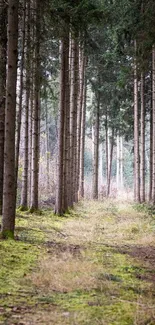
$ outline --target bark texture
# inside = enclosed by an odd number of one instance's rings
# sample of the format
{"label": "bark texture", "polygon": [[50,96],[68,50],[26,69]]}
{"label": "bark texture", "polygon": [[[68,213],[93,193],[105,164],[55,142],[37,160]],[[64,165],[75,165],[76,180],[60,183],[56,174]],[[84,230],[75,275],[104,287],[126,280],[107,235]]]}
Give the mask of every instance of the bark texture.
{"label": "bark texture", "polygon": [[7,11],[6,2],[5,0],[1,0],[0,3],[0,215],[2,214],[2,210],[3,192],[3,173],[4,167],[3,169],[4,163],[4,134],[5,114],[5,103],[6,83],[6,61],[7,41],[7,32],[6,28],[7,24]]}
{"label": "bark texture", "polygon": [[134,70],[134,199],[136,202],[140,202],[140,168],[139,149],[139,120],[138,101],[138,78],[137,73],[136,46],[136,41],[135,40],[135,51]]}
{"label": "bark texture", "polygon": [[4,160],[4,177],[3,200],[3,206],[2,229],[2,236],[5,238],[14,236],[15,218],[15,208],[16,204],[15,199],[15,130],[16,108],[16,92],[17,70],[17,60],[18,52],[17,54],[18,32],[18,0],[9,0],[8,5],[8,27],[7,34],[8,38],[7,53],[7,59],[8,57],[7,66],[7,72],[6,95],[6,99],[5,122],[5,137]]}
{"label": "bark texture", "polygon": [[141,194],[141,202],[145,202],[145,108],[144,91],[144,75],[142,71],[141,76],[141,154],[140,171],[140,176]]}
{"label": "bark texture", "polygon": [[41,14],[40,9],[40,1],[36,0],[36,18],[35,39],[35,49],[34,78],[34,99],[33,114],[33,118],[32,145],[32,173],[31,180],[32,184],[31,197],[31,202],[30,211],[32,212],[38,209],[38,194],[39,172],[39,129],[40,123],[39,124],[40,97],[40,20]]}
{"label": "bark texture", "polygon": [[94,145],[93,162],[93,182],[92,195],[93,199],[98,199],[98,175],[99,157],[99,129],[100,115],[99,117],[100,111],[100,96],[98,92],[97,105],[97,109],[95,118],[94,133]]}

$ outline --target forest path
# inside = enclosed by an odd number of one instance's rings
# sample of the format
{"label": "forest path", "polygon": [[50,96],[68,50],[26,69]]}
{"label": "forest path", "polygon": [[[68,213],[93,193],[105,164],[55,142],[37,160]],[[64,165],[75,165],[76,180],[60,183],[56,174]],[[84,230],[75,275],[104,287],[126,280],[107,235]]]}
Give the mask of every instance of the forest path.
{"label": "forest path", "polygon": [[[0,303],[0,324],[17,325],[53,324],[80,325],[155,325],[155,217],[149,214],[147,209],[141,209],[137,205],[138,212],[131,204],[109,201],[104,202],[84,201],[79,203],[71,214],[61,218],[55,216],[48,211],[39,216],[30,216],[22,213],[18,217],[17,233],[19,241],[13,245],[17,245],[17,253],[21,248],[21,255],[25,263],[23,269],[23,278],[19,273],[20,263],[14,271],[14,284],[10,281],[11,290],[3,288]],[[29,257],[23,258],[23,250]],[[9,272],[9,279],[12,279]]]}

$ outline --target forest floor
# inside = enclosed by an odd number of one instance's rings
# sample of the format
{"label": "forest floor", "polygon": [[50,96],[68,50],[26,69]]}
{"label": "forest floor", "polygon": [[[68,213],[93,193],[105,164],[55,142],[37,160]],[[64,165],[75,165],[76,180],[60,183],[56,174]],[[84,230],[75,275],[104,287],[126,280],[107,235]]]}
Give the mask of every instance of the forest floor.
{"label": "forest floor", "polygon": [[80,202],[70,214],[60,217],[55,216],[49,209],[35,215],[17,211],[16,240],[0,241],[0,324],[13,325],[39,325],[43,324],[48,325],[74,325],[78,324],[85,325],[155,325],[155,214],[147,207],[108,200],[104,202],[86,201]]}

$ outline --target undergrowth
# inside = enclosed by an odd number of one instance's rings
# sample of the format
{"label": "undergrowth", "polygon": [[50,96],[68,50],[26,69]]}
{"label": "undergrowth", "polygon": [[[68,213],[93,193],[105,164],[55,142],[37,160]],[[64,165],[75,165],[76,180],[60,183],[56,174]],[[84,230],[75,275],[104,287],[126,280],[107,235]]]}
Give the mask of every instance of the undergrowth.
{"label": "undergrowth", "polygon": [[154,271],[155,263],[155,225],[154,214],[149,212],[148,207],[140,208],[134,205],[127,205],[122,202],[115,202],[108,200],[104,202],[88,201],[81,202],[63,217],[57,217],[49,210],[36,214],[21,211],[17,211],[16,240],[0,241],[1,262],[0,275],[0,324],[20,324],[24,325],[35,324],[96,325],[151,325],[155,324],[155,275]]}

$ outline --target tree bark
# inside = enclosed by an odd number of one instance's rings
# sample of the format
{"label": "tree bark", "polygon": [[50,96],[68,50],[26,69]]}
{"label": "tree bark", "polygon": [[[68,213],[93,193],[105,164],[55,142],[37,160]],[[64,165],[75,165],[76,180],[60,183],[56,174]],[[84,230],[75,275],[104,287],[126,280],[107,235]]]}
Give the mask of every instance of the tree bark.
{"label": "tree bark", "polygon": [[30,211],[32,212],[38,209],[38,193],[39,171],[39,125],[40,125],[39,121],[40,99],[40,13],[40,1],[36,0],[36,19],[35,40],[35,49],[34,80],[34,101],[33,114],[33,118],[32,145],[32,175],[31,179],[32,185],[31,198],[31,202]]}
{"label": "tree bark", "polygon": [[78,198],[77,189],[77,117],[78,97],[78,43],[77,39],[72,39],[71,46],[72,47],[71,51],[72,55],[71,66],[71,118],[70,136],[71,156],[71,207],[73,204],[73,202],[77,202]]}
{"label": "tree bark", "polygon": [[118,133],[117,135],[117,168],[116,177],[117,191],[121,190],[120,189],[120,137]]}
{"label": "tree bark", "polygon": [[94,135],[94,146],[93,163],[93,188],[92,195],[93,199],[98,199],[98,175],[99,157],[99,131],[100,113],[100,95],[98,92],[97,105],[97,109],[95,118]]}
{"label": "tree bark", "polygon": [[0,3],[0,216],[2,213],[3,191],[3,181],[4,161],[4,134],[5,114],[5,105],[6,85],[6,61],[7,41],[7,28],[6,30],[7,22],[7,7],[6,2],[5,0],[1,0]]}
{"label": "tree bark", "polygon": [[15,160],[16,178],[16,182],[15,187],[16,185],[16,192],[17,190],[18,174],[19,156],[20,145],[21,131],[21,124],[22,112],[23,98],[24,78],[23,78],[25,55],[24,50],[25,52],[25,31],[26,7],[26,0],[24,0],[23,7],[23,13],[22,32],[22,39],[21,52],[20,71],[20,79],[19,83],[20,83],[19,102],[19,107],[17,115],[17,122],[16,139],[15,156]]}
{"label": "tree bark", "polygon": [[81,131],[81,147],[80,164],[80,197],[84,198],[84,161],[85,143],[85,129],[86,111],[86,102],[87,92],[87,88],[86,75],[85,78],[84,82],[83,97],[82,114]]}
{"label": "tree bark", "polygon": [[152,156],[153,148],[153,119],[152,108],[151,106],[150,113],[150,148],[149,159],[150,157],[149,162],[149,202],[152,202],[152,184],[153,168],[153,154]]}
{"label": "tree bark", "polygon": [[111,144],[111,150],[108,151],[110,151],[109,166],[108,182],[107,193],[107,197],[109,197],[110,193],[111,180],[112,164],[113,156],[114,140],[114,128],[112,129]]}
{"label": "tree bark", "polygon": [[17,48],[18,38],[18,0],[9,0],[8,5],[8,22],[7,35],[8,39],[7,50],[7,72],[6,95],[6,99],[5,122],[5,136],[4,159],[4,176],[3,199],[3,205],[2,228],[2,237],[5,238],[14,236],[15,220],[15,209],[16,205],[15,198],[15,131],[16,109],[16,93],[17,71],[17,62],[18,52]]}
{"label": "tree bark", "polygon": [[63,38],[61,42],[60,59],[61,63],[60,78],[60,91],[59,114],[58,143],[58,155],[57,170],[58,174],[57,185],[56,200],[55,211],[58,215],[62,215],[64,211],[63,210],[63,192],[64,180],[63,176],[64,168],[64,133],[65,127],[64,123],[65,113],[65,44]]}
{"label": "tree bark", "polygon": [[80,194],[79,190],[80,182],[80,170],[81,152],[81,136],[82,116],[82,112],[84,96],[84,90],[85,72],[85,62],[86,58],[85,57],[82,49],[80,47],[79,56],[79,98],[78,113],[77,132],[77,184],[78,198]]}
{"label": "tree bark", "polygon": [[134,199],[136,202],[140,202],[140,168],[139,149],[139,121],[138,102],[138,81],[137,72],[136,47],[136,40],[135,42],[135,51],[134,70]]}
{"label": "tree bark", "polygon": [[26,92],[26,100],[24,112],[24,165],[22,177],[22,185],[21,204],[21,209],[27,210],[28,206],[28,173],[29,161],[28,157],[29,141],[29,110],[30,90],[30,2],[28,2],[27,5],[27,18],[26,43]]}
{"label": "tree bark", "polygon": [[153,142],[152,152],[153,158],[153,163],[152,170],[153,168],[152,187],[152,203],[155,204],[155,46],[153,46],[152,53],[152,109],[153,127],[153,138],[152,136]]}
{"label": "tree bark", "polygon": [[144,75],[142,71],[141,76],[141,153],[140,176],[141,194],[141,203],[145,202],[145,108],[144,91]]}
{"label": "tree bark", "polygon": [[108,118],[107,107],[106,109],[106,114],[105,118],[106,116],[105,123],[105,143],[106,149],[105,147],[106,153],[106,188],[108,183],[109,167],[109,153],[108,138]]}
{"label": "tree bark", "polygon": [[64,147],[64,194],[64,211],[68,210],[67,209],[70,204],[70,189],[71,191],[70,184],[70,80],[69,76],[70,72],[69,65],[69,30],[70,29],[66,30],[65,44],[65,115],[64,119],[65,124]]}

